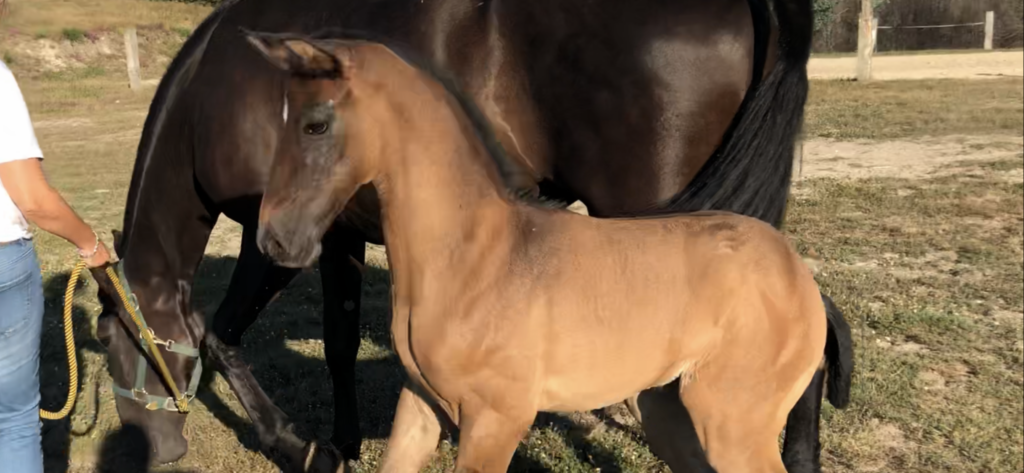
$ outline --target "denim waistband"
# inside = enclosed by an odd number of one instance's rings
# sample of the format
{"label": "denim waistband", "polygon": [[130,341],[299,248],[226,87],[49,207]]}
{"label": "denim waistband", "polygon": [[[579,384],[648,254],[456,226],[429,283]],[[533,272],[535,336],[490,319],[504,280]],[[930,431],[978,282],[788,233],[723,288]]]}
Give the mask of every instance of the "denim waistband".
{"label": "denim waistband", "polygon": [[32,243],[32,239],[23,238],[11,241],[0,242],[0,247],[17,246],[27,246]]}
{"label": "denim waistband", "polygon": [[32,239],[22,239],[0,243],[0,270],[4,270],[11,266],[19,263],[22,259],[31,254],[35,254]]}

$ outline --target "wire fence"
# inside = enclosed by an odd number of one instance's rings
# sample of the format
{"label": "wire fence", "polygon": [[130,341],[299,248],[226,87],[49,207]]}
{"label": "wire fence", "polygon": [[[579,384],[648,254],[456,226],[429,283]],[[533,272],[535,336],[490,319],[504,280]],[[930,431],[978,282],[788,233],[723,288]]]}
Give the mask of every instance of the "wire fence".
{"label": "wire fence", "polygon": [[874,44],[876,52],[887,51],[898,51],[932,49],[970,49],[991,48],[992,38],[986,36],[986,30],[991,31],[992,25],[987,26],[986,20],[977,22],[929,25],[877,25]]}

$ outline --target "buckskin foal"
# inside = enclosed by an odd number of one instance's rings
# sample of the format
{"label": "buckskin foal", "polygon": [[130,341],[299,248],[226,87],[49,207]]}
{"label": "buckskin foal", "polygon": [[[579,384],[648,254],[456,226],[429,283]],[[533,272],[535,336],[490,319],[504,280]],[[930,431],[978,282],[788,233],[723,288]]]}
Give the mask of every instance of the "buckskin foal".
{"label": "buckskin foal", "polygon": [[[781,233],[762,221],[732,213],[705,212],[636,219],[596,219],[529,203],[514,186],[520,180],[475,106],[449,83],[384,45],[355,38],[308,40],[299,37],[250,33],[249,40],[272,63],[291,73],[287,98],[290,111],[260,210],[258,240],[261,250],[286,267],[304,267],[316,261],[323,235],[361,185],[372,183],[379,193],[392,282],[392,340],[409,378],[401,395],[382,471],[419,471],[436,446],[443,421],[456,425],[461,433],[456,472],[505,472],[518,443],[540,411],[579,411],[610,405],[648,389],[678,382],[678,400],[687,406],[711,468],[724,472],[785,472],[777,442],[790,411],[821,364],[828,331],[824,304],[812,275]],[[689,467],[684,445],[669,445],[656,429],[645,429],[655,452],[677,472]]]}

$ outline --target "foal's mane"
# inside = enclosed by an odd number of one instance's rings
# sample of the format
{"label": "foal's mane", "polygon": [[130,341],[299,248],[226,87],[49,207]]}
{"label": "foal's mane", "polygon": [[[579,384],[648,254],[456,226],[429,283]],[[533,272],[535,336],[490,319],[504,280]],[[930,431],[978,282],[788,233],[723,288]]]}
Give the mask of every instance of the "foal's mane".
{"label": "foal's mane", "polygon": [[454,76],[422,55],[414,53],[412,49],[396,41],[371,32],[337,28],[326,28],[313,33],[309,37],[315,40],[335,40],[366,41],[383,45],[412,67],[424,72],[444,87],[447,92],[455,99],[470,122],[477,136],[483,144],[489,156],[496,166],[504,187],[510,199],[530,205],[548,208],[565,208],[567,204],[535,195],[530,187],[521,186],[521,183],[534,182],[525,172],[522,165],[510,158],[497,138],[489,121],[472,98],[462,90]]}

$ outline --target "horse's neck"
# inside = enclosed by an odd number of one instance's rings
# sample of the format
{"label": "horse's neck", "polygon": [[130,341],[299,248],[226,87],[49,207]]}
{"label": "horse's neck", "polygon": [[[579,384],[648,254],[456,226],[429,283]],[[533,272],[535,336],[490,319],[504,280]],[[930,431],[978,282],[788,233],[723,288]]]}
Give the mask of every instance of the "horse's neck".
{"label": "horse's neck", "polygon": [[167,286],[177,288],[181,280],[191,284],[191,279],[203,255],[208,238],[216,218],[205,206],[197,188],[193,184],[192,154],[186,150],[167,147],[161,155],[152,157],[148,171],[132,182],[131,200],[127,204],[131,211],[126,216],[119,256],[124,259],[125,271],[129,274],[133,284],[160,285],[158,280],[166,280]]}
{"label": "horse's neck", "polygon": [[433,107],[417,120],[415,125],[402,129],[402,150],[396,153],[375,183],[381,198],[384,229],[391,268],[400,292],[412,284],[417,284],[436,271],[457,271],[469,255],[493,254],[498,253],[507,236],[508,223],[516,208],[506,197],[494,164],[466,118],[450,102],[448,107]]}

